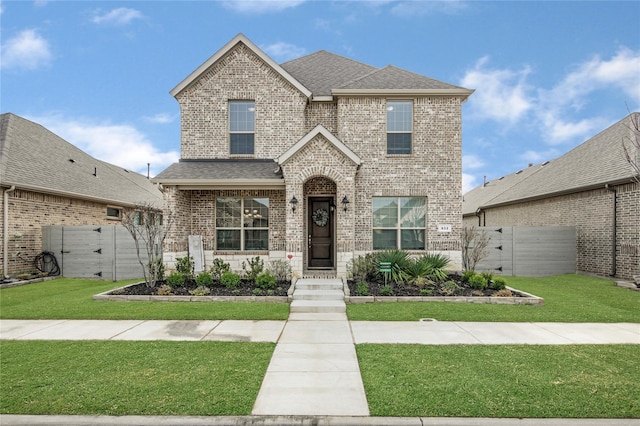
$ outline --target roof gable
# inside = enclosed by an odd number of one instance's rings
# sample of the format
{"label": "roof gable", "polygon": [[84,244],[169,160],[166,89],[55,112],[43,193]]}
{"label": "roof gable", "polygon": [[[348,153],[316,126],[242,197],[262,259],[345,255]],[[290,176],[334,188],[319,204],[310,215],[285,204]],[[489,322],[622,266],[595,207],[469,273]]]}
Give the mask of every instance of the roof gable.
{"label": "roof gable", "polygon": [[10,113],[0,115],[0,133],[1,159],[0,184],[7,186],[14,185],[18,188],[34,191],[92,200],[111,204],[131,206],[142,203],[148,203],[160,207],[162,203],[162,194],[146,177],[94,158],[40,125]]}
{"label": "roof gable", "polygon": [[308,98],[311,96],[311,91],[279,65],[275,62],[244,35],[240,33],[225,45],[169,92],[174,97],[195,81],[212,66],[223,57],[238,44],[242,43],[275,71],[296,88]]}
{"label": "roof gable", "polygon": [[329,141],[335,148],[348,158],[355,164],[359,166],[362,162],[360,158],[342,142],[324,127],[321,125],[317,125],[316,127],[280,156],[276,158],[276,162],[281,165],[283,164],[304,147],[319,134]]}

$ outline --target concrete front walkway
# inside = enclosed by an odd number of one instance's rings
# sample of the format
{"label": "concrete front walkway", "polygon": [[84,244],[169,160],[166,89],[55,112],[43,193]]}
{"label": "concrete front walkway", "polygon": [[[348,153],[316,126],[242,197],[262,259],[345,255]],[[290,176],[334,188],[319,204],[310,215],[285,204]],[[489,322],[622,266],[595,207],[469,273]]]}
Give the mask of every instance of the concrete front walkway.
{"label": "concrete front walkway", "polygon": [[[359,344],[363,343],[444,345],[463,344],[640,344],[640,323],[544,323],[464,322],[405,322],[345,321],[327,321],[316,318],[305,320],[271,321],[252,321],[230,320],[219,321],[109,320],[0,320],[0,339],[9,340],[142,340],[275,342],[291,344]],[[321,356],[329,363],[339,362],[340,356],[331,351]],[[346,341],[336,341],[339,336]]]}

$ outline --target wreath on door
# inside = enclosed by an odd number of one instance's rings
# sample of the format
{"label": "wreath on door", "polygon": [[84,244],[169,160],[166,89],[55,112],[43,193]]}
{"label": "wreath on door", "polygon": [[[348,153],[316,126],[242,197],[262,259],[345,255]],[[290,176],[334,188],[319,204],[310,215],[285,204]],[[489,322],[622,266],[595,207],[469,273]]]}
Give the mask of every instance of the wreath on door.
{"label": "wreath on door", "polygon": [[326,226],[328,222],[329,214],[327,210],[321,208],[316,210],[312,213],[312,219],[314,223],[315,224],[320,227],[322,227]]}

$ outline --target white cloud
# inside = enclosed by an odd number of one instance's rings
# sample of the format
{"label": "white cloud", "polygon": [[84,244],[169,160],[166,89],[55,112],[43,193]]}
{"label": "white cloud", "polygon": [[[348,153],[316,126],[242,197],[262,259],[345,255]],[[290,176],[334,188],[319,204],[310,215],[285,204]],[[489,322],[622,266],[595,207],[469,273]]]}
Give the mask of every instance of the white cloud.
{"label": "white cloud", "polygon": [[50,50],[48,41],[31,28],[23,31],[9,39],[1,46],[0,63],[2,68],[10,69],[11,68],[33,70],[41,67],[50,65],[53,56]]}
{"label": "white cloud", "polygon": [[442,0],[440,1],[402,1],[392,7],[390,12],[394,15],[402,17],[412,17],[439,14],[447,14],[449,15],[458,13],[467,7],[466,1],[454,0]]}
{"label": "white cloud", "polygon": [[486,164],[476,155],[463,155],[463,160],[462,158],[463,165],[463,169],[467,170],[472,169],[477,169],[482,167]]}
{"label": "white cloud", "polygon": [[470,175],[472,174],[462,173],[462,194],[469,192],[469,191],[477,186],[476,181],[476,176]]}
{"label": "white cloud", "polygon": [[552,149],[554,148],[544,151],[540,151],[528,150],[518,157],[529,164],[535,164],[554,159],[562,154],[556,149]]}
{"label": "white cloud", "polygon": [[152,116],[148,116],[144,117],[144,120],[148,122],[161,124],[165,124],[170,123],[174,121],[176,117],[174,115],[166,113],[160,113]]}
{"label": "white cloud", "polygon": [[300,57],[306,54],[306,49],[297,46],[289,43],[283,42],[279,42],[272,44],[265,47],[263,49],[269,56],[279,61],[286,61]]}
{"label": "white cloud", "polygon": [[223,2],[223,6],[231,10],[239,13],[256,14],[279,12],[286,9],[296,7],[307,0],[229,0]]}
{"label": "white cloud", "polygon": [[492,69],[488,68],[489,57],[484,57],[477,61],[474,69],[467,71],[461,82],[462,86],[477,90],[472,96],[470,102],[473,116],[483,119],[489,119],[512,124],[516,122],[533,107],[533,99],[530,94],[531,89],[525,81],[531,70],[527,65],[520,70],[500,69]]}
{"label": "white cloud", "polygon": [[91,21],[96,24],[117,25],[126,25],[130,23],[134,20],[144,18],[141,12],[135,9],[127,8],[121,7],[123,8],[117,8],[105,13],[96,12],[94,16]]}
{"label": "white cloud", "polygon": [[69,119],[56,114],[48,116],[28,118],[42,125],[49,130],[97,159],[143,174],[147,174],[147,163],[151,163],[151,174],[155,175],[172,163],[179,159],[179,153],[175,151],[161,152],[150,142],[144,134],[131,125],[121,124],[97,123],[82,119]]}

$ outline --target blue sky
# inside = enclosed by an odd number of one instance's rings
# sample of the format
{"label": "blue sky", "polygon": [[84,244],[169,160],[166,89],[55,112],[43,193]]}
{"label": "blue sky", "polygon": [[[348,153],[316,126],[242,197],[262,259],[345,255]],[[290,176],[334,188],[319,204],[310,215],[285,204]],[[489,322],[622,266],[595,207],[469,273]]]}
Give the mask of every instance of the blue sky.
{"label": "blue sky", "polygon": [[238,33],[243,33],[279,63],[323,49],[378,67],[390,64],[436,79],[477,90],[463,107],[463,192],[490,179],[560,156],[640,107],[640,3],[607,1],[521,2],[454,1],[214,1],[5,1],[0,2],[0,52],[0,112],[11,112],[37,122],[97,158],[146,174],[148,162],[153,176],[179,158],[180,138],[179,106],[168,92]]}

